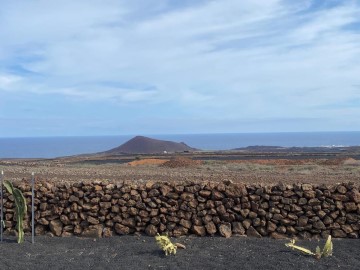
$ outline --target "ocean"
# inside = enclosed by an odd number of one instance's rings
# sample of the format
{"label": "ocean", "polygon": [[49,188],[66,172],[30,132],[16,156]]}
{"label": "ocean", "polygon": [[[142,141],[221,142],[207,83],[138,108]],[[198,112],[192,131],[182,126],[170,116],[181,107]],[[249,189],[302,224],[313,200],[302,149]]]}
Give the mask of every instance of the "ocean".
{"label": "ocean", "polygon": [[[258,145],[267,146],[281,146],[286,147],[297,146],[302,147],[306,146],[310,147],[321,146],[360,146],[360,131],[355,132],[294,132],[272,133],[249,133],[205,134],[149,135],[143,135],[153,138],[180,142],[184,142],[190,146],[204,150],[227,150],[242,147]],[[118,136],[100,136],[78,137],[61,137],[11,138],[0,138],[0,158],[50,158],[73,155],[93,153],[105,151],[118,146],[135,136],[136,135],[122,135]]]}

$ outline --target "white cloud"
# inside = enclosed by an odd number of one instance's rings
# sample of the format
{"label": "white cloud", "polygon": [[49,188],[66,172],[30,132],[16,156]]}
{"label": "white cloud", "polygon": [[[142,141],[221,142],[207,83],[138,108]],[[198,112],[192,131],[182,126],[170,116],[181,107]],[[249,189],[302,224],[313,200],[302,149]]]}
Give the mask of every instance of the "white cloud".
{"label": "white cloud", "polygon": [[349,4],[328,10],[322,10],[310,16],[306,16],[308,21],[301,26],[293,33],[293,37],[298,43],[305,42],[310,42],[322,37],[326,34],[336,34],[340,32],[342,27],[353,22],[357,22],[360,15],[360,11],[358,6],[354,2]]}
{"label": "white cloud", "polygon": [[8,74],[1,74],[0,72],[0,90],[11,90],[13,86],[17,83],[21,81],[21,77],[19,76]]}

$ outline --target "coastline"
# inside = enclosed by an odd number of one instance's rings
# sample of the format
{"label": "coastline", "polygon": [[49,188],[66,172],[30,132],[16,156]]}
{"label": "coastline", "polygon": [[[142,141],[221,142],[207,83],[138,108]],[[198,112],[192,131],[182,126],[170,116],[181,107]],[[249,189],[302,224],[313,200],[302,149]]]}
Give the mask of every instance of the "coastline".
{"label": "coastline", "polygon": [[[228,151],[232,149],[248,147],[249,146],[258,146],[301,147],[322,147],[327,148],[332,145],[346,147],[360,145],[360,131],[352,132],[291,132],[269,133],[234,133],[212,134],[188,134],[148,135],[154,139],[168,140],[178,142],[183,142],[192,147],[206,151]],[[51,158],[75,155],[96,153],[109,150],[118,146],[133,137],[132,135],[120,135],[118,136],[81,136],[34,137],[28,138],[24,137],[12,138],[0,138],[0,158]]]}

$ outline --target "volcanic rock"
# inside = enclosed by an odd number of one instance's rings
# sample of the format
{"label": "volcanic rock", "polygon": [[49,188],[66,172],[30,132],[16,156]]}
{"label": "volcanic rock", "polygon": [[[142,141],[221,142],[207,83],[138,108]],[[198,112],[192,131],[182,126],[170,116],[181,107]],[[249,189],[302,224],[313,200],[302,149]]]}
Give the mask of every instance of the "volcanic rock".
{"label": "volcanic rock", "polygon": [[226,224],[221,224],[219,227],[219,231],[220,235],[226,238],[227,238],[231,237],[232,233],[231,226],[231,224],[225,223]]}
{"label": "volcanic rock", "polygon": [[192,230],[196,235],[201,236],[205,236],[206,234],[206,228],[203,226],[198,226],[194,225]]}
{"label": "volcanic rock", "polygon": [[63,226],[62,222],[60,220],[56,219],[57,220],[52,220],[49,225],[51,232],[56,236],[60,236],[62,232]]}
{"label": "volcanic rock", "polygon": [[255,237],[260,238],[263,237],[258,233],[254,227],[250,226],[247,231],[247,236],[251,237]]}

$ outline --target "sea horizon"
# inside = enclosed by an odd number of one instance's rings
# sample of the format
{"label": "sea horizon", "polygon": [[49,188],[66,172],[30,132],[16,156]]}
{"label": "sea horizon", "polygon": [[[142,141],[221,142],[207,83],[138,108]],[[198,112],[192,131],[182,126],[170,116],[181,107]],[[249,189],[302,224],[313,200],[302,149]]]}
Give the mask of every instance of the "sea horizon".
{"label": "sea horizon", "polygon": [[123,134],[109,134],[87,135],[50,135],[28,136],[0,136],[0,139],[27,138],[57,138],[62,137],[60,138],[67,137],[103,137],[126,136],[133,136],[131,137],[138,136],[170,136],[193,135],[222,135],[233,134],[231,135],[240,134],[293,134],[297,133],[297,134],[326,133],[360,133],[360,129],[359,131],[290,131],[268,132],[214,132],[208,133],[204,132],[190,133],[145,133]]}
{"label": "sea horizon", "polygon": [[331,132],[291,132],[243,133],[209,133],[187,134],[151,134],[117,135],[85,136],[58,136],[24,137],[0,137],[0,158],[52,158],[75,155],[96,153],[106,151],[119,146],[135,136],[144,136],[162,140],[166,140],[178,142],[183,142],[192,147],[204,150],[228,150],[250,146],[270,146],[293,147],[337,147],[360,146],[360,131],[335,131]]}

